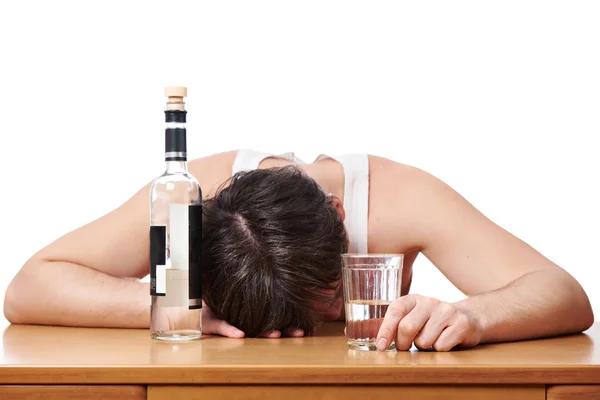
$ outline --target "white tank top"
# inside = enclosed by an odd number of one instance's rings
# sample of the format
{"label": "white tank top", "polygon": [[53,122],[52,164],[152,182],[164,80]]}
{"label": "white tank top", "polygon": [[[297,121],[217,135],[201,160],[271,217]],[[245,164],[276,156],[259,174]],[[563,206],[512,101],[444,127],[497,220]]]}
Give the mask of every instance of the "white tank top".
{"label": "white tank top", "polygon": [[[349,154],[334,156],[320,154],[314,162],[327,158],[335,160],[342,165],[344,172],[344,198],[343,205],[346,217],[344,222],[349,238],[349,253],[368,253],[368,212],[369,190],[369,163],[367,154]],[[238,152],[232,167],[232,174],[242,171],[257,169],[261,161],[270,157],[288,160],[296,164],[306,164],[292,152],[280,154],[273,154],[255,151],[250,149],[243,149]]]}

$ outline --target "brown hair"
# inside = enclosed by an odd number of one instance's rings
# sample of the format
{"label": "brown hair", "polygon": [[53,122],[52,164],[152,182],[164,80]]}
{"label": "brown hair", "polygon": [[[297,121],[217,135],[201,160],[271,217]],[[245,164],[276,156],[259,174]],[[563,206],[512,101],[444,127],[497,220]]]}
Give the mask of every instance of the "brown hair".
{"label": "brown hair", "polygon": [[205,201],[202,231],[203,298],[206,304],[217,317],[244,331],[247,337],[256,337],[268,331],[295,328],[303,329],[309,335],[323,318],[313,309],[316,303],[332,302],[336,299],[324,292],[334,290],[341,276],[341,254],[347,251],[347,239],[343,223],[332,203],[332,199],[325,194],[313,179],[294,166],[248,171],[235,174],[227,187],[222,187],[212,199]]}

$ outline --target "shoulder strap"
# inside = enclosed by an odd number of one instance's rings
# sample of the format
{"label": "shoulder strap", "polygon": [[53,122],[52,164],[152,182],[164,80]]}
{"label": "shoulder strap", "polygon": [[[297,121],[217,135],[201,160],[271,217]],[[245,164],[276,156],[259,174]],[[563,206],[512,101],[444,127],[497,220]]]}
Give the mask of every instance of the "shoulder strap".
{"label": "shoulder strap", "polygon": [[368,253],[368,221],[369,199],[369,162],[367,154],[352,154],[333,156],[322,154],[316,159],[330,158],[339,162],[343,166],[345,178],[344,197],[344,209],[346,214],[345,225],[348,232],[350,244],[349,247],[349,252]]}

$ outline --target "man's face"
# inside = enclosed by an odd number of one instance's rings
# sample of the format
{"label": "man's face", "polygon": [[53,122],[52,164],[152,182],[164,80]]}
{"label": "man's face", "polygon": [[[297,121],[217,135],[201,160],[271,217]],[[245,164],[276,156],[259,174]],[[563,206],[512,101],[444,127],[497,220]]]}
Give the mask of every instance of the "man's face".
{"label": "man's face", "polygon": [[[329,302],[316,304],[314,307],[315,311],[324,317],[324,319],[329,321],[338,320],[341,316],[344,305],[343,294],[343,289],[341,280],[333,284],[337,288],[323,293],[331,300],[336,299],[333,303]],[[336,196],[329,192],[326,196],[331,197],[333,205],[342,221],[345,220],[345,212],[342,201]],[[346,231],[346,235],[348,238],[348,234]]]}

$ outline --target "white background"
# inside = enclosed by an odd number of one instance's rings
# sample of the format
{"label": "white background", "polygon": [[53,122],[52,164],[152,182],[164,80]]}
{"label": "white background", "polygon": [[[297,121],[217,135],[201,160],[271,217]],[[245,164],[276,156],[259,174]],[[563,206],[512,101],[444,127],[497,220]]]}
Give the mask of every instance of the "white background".
{"label": "white background", "polygon": [[[423,168],[447,182],[493,220],[521,238],[575,275],[591,297],[597,320],[600,313],[598,244],[600,219],[598,185],[600,166],[597,142],[600,131],[600,2],[591,1],[436,1],[403,3],[398,1],[281,1],[147,2],[3,1],[0,6],[0,45],[1,197],[2,225],[0,287],[2,294],[15,273],[34,252],[67,232],[112,210],[163,170],[163,87],[171,84],[188,86],[188,147],[191,158],[244,147],[273,152],[294,151],[307,161],[320,153],[369,152]],[[425,258],[418,258],[412,291],[452,301],[462,297]]]}

